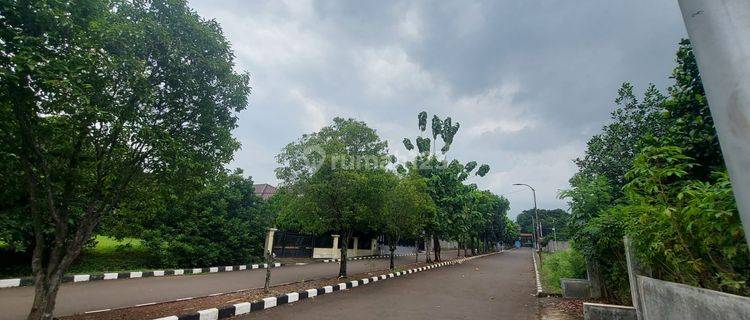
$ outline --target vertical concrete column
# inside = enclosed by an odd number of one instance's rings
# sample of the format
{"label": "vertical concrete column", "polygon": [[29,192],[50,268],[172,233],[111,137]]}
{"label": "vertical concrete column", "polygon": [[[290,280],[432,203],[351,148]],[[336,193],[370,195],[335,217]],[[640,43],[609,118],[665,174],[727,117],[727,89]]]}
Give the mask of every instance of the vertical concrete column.
{"label": "vertical concrete column", "polygon": [[378,254],[377,249],[377,240],[378,239],[374,238],[372,239],[371,240],[371,253],[372,255],[376,255]]}
{"label": "vertical concrete column", "polygon": [[339,235],[331,235],[332,237],[332,258],[335,258],[339,256],[339,253],[337,253],[339,240]]}
{"label": "vertical concrete column", "polygon": [[636,315],[639,320],[643,320],[642,311],[643,310],[640,290],[637,281],[637,276],[651,276],[651,271],[642,266],[635,255],[634,248],[629,238],[626,235],[623,239],[625,249],[626,261],[628,272],[630,289],[633,305],[636,310]]}
{"label": "vertical concrete column", "polygon": [[750,2],[746,0],[678,0],[689,37],[693,46],[709,106],[730,178],[740,217],[744,227],[746,241],[750,245],[750,169],[750,108],[750,35]]}
{"label": "vertical concrete column", "polygon": [[359,237],[353,237],[353,255],[354,257],[358,256],[358,241]]}
{"label": "vertical concrete column", "polygon": [[265,243],[265,253],[263,254],[268,254],[270,255],[272,253],[274,240],[274,236],[275,232],[279,229],[273,228],[268,228],[267,231]]}
{"label": "vertical concrete column", "polygon": [[599,270],[598,265],[595,261],[591,261],[587,260],[586,263],[587,279],[589,280],[590,288],[590,294],[591,298],[601,298],[601,280],[599,276]]}

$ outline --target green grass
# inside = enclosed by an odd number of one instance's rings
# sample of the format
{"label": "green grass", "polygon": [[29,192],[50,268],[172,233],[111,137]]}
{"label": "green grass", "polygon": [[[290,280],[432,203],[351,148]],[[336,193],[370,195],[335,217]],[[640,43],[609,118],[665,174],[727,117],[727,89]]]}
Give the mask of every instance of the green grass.
{"label": "green grass", "polygon": [[121,240],[105,236],[95,236],[95,245],[91,248],[87,248],[75,264],[70,268],[69,273],[89,273],[112,272],[138,270],[153,268],[151,256],[148,251],[144,246],[142,240],[131,238],[125,238]]}
{"label": "green grass", "polygon": [[[109,272],[147,270],[159,268],[154,264],[154,260],[141,239],[127,238],[120,240],[105,236],[96,236],[94,246],[85,248],[83,252],[69,269],[67,274],[87,274]],[[0,264],[0,278],[23,277],[31,275],[30,258],[4,251],[0,253],[0,259],[10,258]]]}
{"label": "green grass", "polygon": [[543,253],[541,272],[542,283],[545,290],[550,292],[559,294],[561,293],[560,278],[585,278],[586,274],[585,264],[585,260],[579,252],[572,250],[567,250],[554,253]]}

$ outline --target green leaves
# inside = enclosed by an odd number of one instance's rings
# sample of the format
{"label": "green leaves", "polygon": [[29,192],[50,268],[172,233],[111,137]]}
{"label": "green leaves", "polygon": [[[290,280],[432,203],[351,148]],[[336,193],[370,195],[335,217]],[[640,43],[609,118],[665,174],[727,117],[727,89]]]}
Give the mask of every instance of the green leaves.
{"label": "green leaves", "polygon": [[418,114],[418,127],[421,132],[423,132],[426,130],[427,118],[427,112],[425,111],[423,111]]}
{"label": "green leaves", "polygon": [[490,169],[489,165],[485,164],[482,164],[477,171],[476,175],[482,177],[483,177],[488,173]]}
{"label": "green leaves", "polygon": [[410,151],[414,149],[414,146],[409,138],[404,138],[403,140],[403,144],[408,151]]}

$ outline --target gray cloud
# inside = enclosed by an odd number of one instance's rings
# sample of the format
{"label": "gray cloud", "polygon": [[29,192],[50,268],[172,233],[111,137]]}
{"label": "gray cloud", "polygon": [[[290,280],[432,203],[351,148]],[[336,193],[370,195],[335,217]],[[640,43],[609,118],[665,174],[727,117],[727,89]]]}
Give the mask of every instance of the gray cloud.
{"label": "gray cloud", "polygon": [[423,109],[441,116],[449,115],[463,124],[450,155],[465,161],[474,160],[492,165],[491,175],[473,182],[498,194],[506,194],[511,201],[513,215],[531,206],[531,195],[510,185],[520,181],[537,187],[540,207],[565,207],[565,202],[556,198],[557,190],[567,187],[567,179],[576,171],[571,161],[583,152],[586,140],[600,128],[612,110],[616,90],[622,82],[629,81],[642,91],[650,81],[663,89],[668,85],[677,43],[686,34],[676,2],[663,0],[613,1],[443,1],[425,2],[403,1],[194,1],[190,4],[204,17],[219,20],[235,51],[239,69],[250,72],[253,89],[248,109],[240,115],[240,127],[234,132],[244,145],[231,165],[241,168],[257,181],[274,183],[275,154],[287,143],[330,122],[334,116],[354,117],[366,121],[390,142],[392,153],[402,157],[409,156],[400,143],[402,137],[416,135],[416,114]]}

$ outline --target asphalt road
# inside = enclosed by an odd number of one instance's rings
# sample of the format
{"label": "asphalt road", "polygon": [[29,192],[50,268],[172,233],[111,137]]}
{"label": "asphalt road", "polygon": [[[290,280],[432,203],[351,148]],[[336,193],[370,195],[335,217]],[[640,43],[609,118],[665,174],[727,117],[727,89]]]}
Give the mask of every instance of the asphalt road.
{"label": "asphalt road", "polygon": [[[97,310],[127,307],[148,303],[170,301],[183,298],[204,296],[244,289],[262,287],[265,280],[265,271],[261,269],[253,270],[178,276],[156,277],[72,283],[63,284],[58,295],[55,316],[61,316]],[[314,263],[302,266],[287,266],[273,270],[272,285],[313,279],[335,277],[338,273],[339,263]],[[0,319],[9,320],[25,319],[33,301],[34,287],[19,287],[15,288],[0,289]],[[349,261],[348,271],[353,274],[388,268],[388,259],[365,260]],[[396,263],[400,265],[416,262],[414,256],[396,257]],[[420,260],[424,262],[424,255],[420,253]]]}
{"label": "asphalt road", "polygon": [[446,267],[374,283],[344,291],[340,291],[251,314],[239,319],[355,319],[359,320],[404,319],[430,320],[443,319],[517,319],[522,320],[537,319],[537,303],[531,253],[528,249],[521,249],[472,260],[456,266]]}

